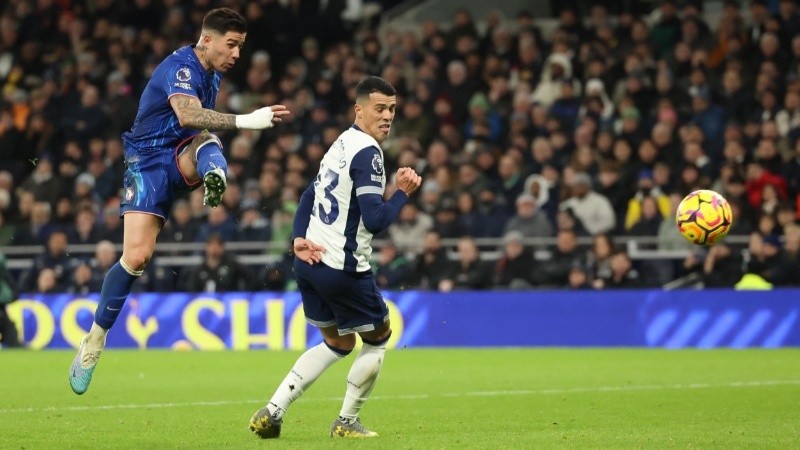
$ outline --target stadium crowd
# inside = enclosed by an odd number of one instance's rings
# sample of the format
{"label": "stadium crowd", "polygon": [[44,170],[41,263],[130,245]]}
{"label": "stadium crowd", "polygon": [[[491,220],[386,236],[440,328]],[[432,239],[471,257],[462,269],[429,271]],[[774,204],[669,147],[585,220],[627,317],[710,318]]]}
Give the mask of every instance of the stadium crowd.
{"label": "stadium crowd", "polygon": [[[381,75],[398,90],[398,110],[390,139],[383,145],[388,173],[409,165],[424,176],[421,192],[387,231],[375,259],[378,284],[389,289],[465,289],[563,287],[594,289],[657,286],[693,271],[709,286],[732,286],[747,272],[779,286],[800,281],[800,194],[800,16],[795,0],[781,0],[774,11],[765,1],[725,1],[718,24],[705,21],[700,1],[664,1],[651,12],[631,7],[608,9],[605,2],[558,11],[556,28],[545,33],[531,13],[522,10],[512,19],[490,14],[481,28],[466,10],[456,11],[450,24],[424,23],[412,33],[387,29],[379,34],[374,20],[342,20],[345,1],[135,1],[8,0],[0,15],[0,246],[45,244],[45,250],[16,281],[21,292],[96,292],[122,238],[118,206],[125,161],[120,135],[133,124],[139,95],[155,65],[177,47],[196,42],[199,22],[208,8],[221,5],[237,8],[247,17],[249,30],[240,62],[223,78],[216,106],[220,112],[245,113],[263,105],[286,104],[293,119],[271,130],[220,133],[229,163],[229,184],[221,208],[204,208],[201,189],[177,202],[160,238],[162,242],[206,242],[201,265],[177,270],[152,263],[136,289],[194,291],[292,289],[287,255],[271,266],[247,267],[225,248],[226,241],[288,242],[299,195],[315,175],[322,155],[341,131],[351,123],[355,84],[366,74]],[[671,218],[682,196],[699,187],[717,190],[731,202],[735,219],[731,234],[750,236],[747,252],[726,244],[694,250],[684,261],[635,261],[614,241],[617,236],[650,236],[653,249],[689,249]],[[475,237],[501,240],[497,262],[481,259]],[[67,254],[68,244],[96,244],[96,253],[84,259]],[[534,247],[525,243],[533,237],[554,237],[555,247]],[[592,236],[588,249],[576,244],[580,236]],[[459,239],[455,249],[444,248],[442,239]]]}

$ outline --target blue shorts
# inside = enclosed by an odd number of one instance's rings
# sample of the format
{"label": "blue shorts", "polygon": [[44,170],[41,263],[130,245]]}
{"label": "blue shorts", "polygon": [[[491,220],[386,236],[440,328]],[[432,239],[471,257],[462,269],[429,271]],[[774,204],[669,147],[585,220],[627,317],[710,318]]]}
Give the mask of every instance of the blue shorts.
{"label": "blue shorts", "polygon": [[388,309],[378,288],[371,272],[360,274],[334,269],[322,263],[311,265],[295,258],[294,270],[302,300],[306,318],[309,323],[317,327],[328,327],[336,325],[339,335],[375,330],[389,320]]}
{"label": "blue shorts", "polygon": [[173,149],[165,148],[161,150],[149,149],[145,152],[126,145],[125,150],[125,159],[126,169],[123,181],[124,192],[121,202],[120,215],[130,212],[138,212],[150,214],[160,217],[166,221],[170,213],[176,192],[192,190],[200,185],[200,181],[194,184],[189,184],[184,176],[180,171],[177,160],[180,149],[194,137],[190,137]]}

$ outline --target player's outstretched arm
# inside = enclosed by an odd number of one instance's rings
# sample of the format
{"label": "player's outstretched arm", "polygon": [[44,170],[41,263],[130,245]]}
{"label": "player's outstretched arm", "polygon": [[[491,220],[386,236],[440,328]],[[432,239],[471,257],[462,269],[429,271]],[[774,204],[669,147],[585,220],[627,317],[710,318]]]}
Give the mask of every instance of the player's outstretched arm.
{"label": "player's outstretched arm", "polygon": [[238,115],[222,113],[203,108],[199,99],[193,96],[180,94],[169,97],[170,104],[177,116],[180,126],[185,128],[215,131],[232,130],[241,128],[248,129],[259,129],[270,128],[290,113],[284,105],[277,105],[261,108],[251,113]]}

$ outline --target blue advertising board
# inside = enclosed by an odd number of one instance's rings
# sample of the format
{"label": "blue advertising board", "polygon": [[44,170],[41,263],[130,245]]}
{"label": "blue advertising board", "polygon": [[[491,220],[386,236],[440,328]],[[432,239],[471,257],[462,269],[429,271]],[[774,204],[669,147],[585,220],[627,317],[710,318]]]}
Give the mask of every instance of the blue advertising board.
{"label": "blue advertising board", "polygon": [[[677,348],[731,348],[800,346],[800,290],[744,291],[720,290],[682,291],[638,290],[634,291],[589,291],[465,292],[440,293],[411,291],[385,293],[394,332],[389,345],[396,347],[615,346]],[[155,293],[132,294],[108,338],[107,346],[119,348],[162,348],[207,350],[300,349],[315,345],[321,341],[319,333],[305,322],[299,293],[274,293],[163,294]],[[29,348],[76,348],[90,326],[98,295],[27,295],[7,307]]]}

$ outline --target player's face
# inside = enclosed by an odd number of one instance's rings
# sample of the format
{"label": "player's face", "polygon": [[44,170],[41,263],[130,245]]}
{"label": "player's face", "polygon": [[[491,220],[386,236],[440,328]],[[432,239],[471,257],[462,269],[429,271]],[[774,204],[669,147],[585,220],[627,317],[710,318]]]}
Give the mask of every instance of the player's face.
{"label": "player's face", "polygon": [[205,54],[204,62],[208,65],[207,69],[213,69],[220,72],[226,72],[231,69],[240,57],[240,49],[244,44],[246,33],[242,33],[231,31],[222,34],[212,31],[203,36],[203,42],[206,49]]}
{"label": "player's face", "polygon": [[396,103],[396,96],[388,96],[378,92],[374,92],[369,95],[368,100],[356,104],[356,108],[357,120],[361,129],[380,143],[388,137],[393,119],[395,115]]}

